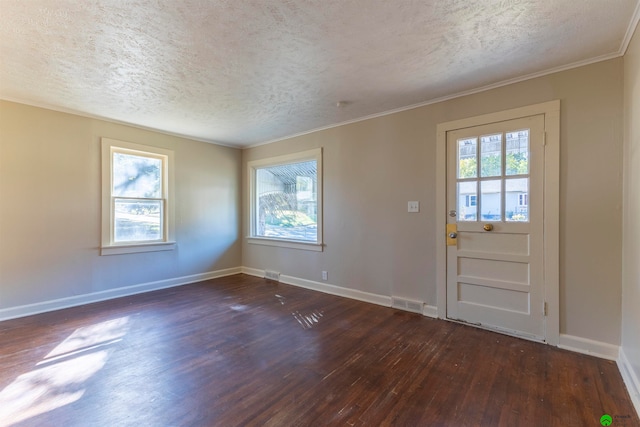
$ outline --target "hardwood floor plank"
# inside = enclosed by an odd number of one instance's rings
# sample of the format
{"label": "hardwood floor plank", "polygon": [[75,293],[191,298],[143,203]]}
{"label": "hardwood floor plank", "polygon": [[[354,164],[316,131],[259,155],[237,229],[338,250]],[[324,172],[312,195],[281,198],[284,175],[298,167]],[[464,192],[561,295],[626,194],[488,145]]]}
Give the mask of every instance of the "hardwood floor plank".
{"label": "hardwood floor plank", "polygon": [[0,323],[0,426],[365,426],[575,426],[598,425],[601,414],[615,415],[616,426],[634,427],[640,424],[615,363],[479,329],[243,275],[238,275]]}

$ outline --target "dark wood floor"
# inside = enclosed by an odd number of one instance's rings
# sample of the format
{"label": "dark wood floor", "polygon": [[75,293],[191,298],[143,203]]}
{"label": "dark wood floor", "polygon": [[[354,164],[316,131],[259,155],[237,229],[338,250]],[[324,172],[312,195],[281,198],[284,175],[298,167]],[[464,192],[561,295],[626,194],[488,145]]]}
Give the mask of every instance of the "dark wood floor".
{"label": "dark wood floor", "polygon": [[326,426],[442,426],[598,426],[601,415],[610,413],[616,426],[640,425],[615,363],[449,322],[284,285],[244,275],[239,275],[0,323],[0,425],[35,426]]}

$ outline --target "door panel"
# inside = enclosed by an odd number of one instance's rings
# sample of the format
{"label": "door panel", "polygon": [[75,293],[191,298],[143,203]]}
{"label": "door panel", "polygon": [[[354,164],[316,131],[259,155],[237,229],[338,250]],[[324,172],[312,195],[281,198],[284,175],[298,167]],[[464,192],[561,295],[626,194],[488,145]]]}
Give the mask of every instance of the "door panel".
{"label": "door panel", "polygon": [[525,314],[529,314],[529,300],[527,292],[502,289],[491,287],[484,287],[463,283],[458,283],[458,301],[463,303],[480,307],[489,307],[497,309],[507,306],[511,307],[511,311],[519,312]]}
{"label": "door panel", "polygon": [[545,340],[543,280],[543,235],[544,115],[533,116],[447,132],[447,198],[448,224],[455,224],[457,231],[451,245],[447,247],[447,317],[504,331],[538,340]]}

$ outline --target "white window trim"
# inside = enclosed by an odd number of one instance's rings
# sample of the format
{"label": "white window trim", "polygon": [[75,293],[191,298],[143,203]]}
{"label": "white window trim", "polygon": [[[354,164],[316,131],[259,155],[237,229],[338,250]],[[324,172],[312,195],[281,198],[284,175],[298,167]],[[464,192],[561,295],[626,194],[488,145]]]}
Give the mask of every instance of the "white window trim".
{"label": "white window trim", "polygon": [[[101,165],[102,169],[101,246],[101,255],[113,255],[173,250],[176,246],[174,234],[175,226],[174,216],[175,208],[173,191],[174,185],[174,152],[170,150],[122,141],[106,138],[101,138],[102,152]],[[163,174],[163,186],[164,192],[163,197],[166,201],[164,216],[164,237],[162,241],[147,242],[113,243],[113,221],[111,205],[112,201],[111,193],[112,183],[112,152],[122,150],[140,153],[142,155],[154,155],[166,157]]]}
{"label": "white window trim", "polygon": [[[322,148],[318,148],[310,150],[274,157],[251,161],[247,162],[247,167],[249,187],[249,204],[248,202],[249,233],[247,240],[249,244],[271,246],[313,251],[323,251],[323,199],[322,158]],[[282,239],[260,236],[255,236],[256,218],[255,214],[256,200],[255,178],[257,168],[303,162],[315,159],[317,167],[317,242],[312,242],[289,239]]]}

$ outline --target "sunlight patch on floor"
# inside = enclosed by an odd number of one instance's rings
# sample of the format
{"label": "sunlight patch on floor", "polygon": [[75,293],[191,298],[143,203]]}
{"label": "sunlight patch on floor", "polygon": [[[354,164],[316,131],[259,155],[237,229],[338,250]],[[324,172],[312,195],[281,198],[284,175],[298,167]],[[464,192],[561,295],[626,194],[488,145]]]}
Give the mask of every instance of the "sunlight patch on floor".
{"label": "sunlight patch on floor", "polygon": [[124,317],[85,327],[79,328],[64,341],[57,346],[41,361],[37,364],[35,369],[20,376],[0,392],[0,427],[9,426],[70,404],[79,400],[86,392],[85,382],[105,366],[113,345],[122,340],[128,329],[128,317]]}
{"label": "sunlight patch on floor", "polygon": [[308,314],[302,314],[297,311],[292,313],[293,316],[300,325],[305,329],[309,329],[315,326],[323,316],[323,312],[315,309],[312,313]]}

